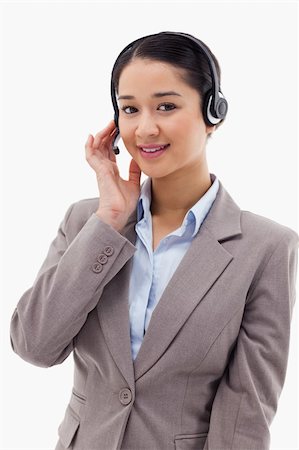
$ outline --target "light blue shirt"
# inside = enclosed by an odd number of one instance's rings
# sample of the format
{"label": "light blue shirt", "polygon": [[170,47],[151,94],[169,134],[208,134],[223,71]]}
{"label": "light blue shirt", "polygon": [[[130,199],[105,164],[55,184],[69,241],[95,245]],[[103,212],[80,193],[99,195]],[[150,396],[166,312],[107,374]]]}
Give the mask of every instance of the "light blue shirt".
{"label": "light blue shirt", "polygon": [[170,233],[161,240],[153,253],[152,246],[152,218],[150,209],[151,201],[151,180],[150,176],[142,184],[137,206],[137,222],[135,226],[137,237],[135,245],[137,249],[134,254],[129,289],[129,308],[132,358],[135,360],[151,318],[153,312],[161,297],[163,292],[190,245],[193,238],[199,230],[216,197],[219,187],[219,182],[216,176],[210,172],[212,184],[203,196],[189,209],[184,218],[181,227]]}

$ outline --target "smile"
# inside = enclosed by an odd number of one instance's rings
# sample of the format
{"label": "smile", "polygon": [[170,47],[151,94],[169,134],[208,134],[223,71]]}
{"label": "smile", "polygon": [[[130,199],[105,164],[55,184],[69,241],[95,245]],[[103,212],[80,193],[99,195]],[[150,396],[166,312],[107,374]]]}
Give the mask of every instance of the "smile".
{"label": "smile", "polygon": [[166,144],[166,145],[154,147],[153,146],[149,147],[145,147],[139,146],[139,148],[143,151],[148,153],[152,153],[160,150],[163,150],[169,146],[171,144]]}
{"label": "smile", "polygon": [[154,148],[140,148],[140,152],[143,157],[149,159],[156,158],[163,154],[170,145],[171,144],[167,144],[167,145]]}

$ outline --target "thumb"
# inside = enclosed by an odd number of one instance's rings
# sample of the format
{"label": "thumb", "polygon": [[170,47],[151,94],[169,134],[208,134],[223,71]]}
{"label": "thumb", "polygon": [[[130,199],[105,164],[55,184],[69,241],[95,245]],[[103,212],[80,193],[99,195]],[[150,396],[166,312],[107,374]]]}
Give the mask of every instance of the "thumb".
{"label": "thumb", "polygon": [[135,184],[140,185],[141,171],[141,170],[137,163],[134,159],[131,159],[129,170],[129,181],[133,182]]}

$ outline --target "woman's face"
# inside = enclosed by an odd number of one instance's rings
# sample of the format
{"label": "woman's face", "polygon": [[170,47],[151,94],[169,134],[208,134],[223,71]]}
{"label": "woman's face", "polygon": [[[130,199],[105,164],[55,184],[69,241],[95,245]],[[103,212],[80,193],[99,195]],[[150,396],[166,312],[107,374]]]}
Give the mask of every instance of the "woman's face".
{"label": "woman's face", "polygon": [[[205,147],[207,135],[214,129],[205,125],[200,108],[200,98],[198,92],[185,83],[179,76],[180,70],[170,64],[158,61],[146,60],[139,58],[125,66],[120,76],[118,92],[119,106],[119,124],[120,134],[128,151],[144,173],[151,177],[162,177],[175,172],[189,171],[195,164],[199,165],[205,160]],[[157,146],[169,144],[166,149],[156,153],[144,153],[138,146],[151,144]]]}

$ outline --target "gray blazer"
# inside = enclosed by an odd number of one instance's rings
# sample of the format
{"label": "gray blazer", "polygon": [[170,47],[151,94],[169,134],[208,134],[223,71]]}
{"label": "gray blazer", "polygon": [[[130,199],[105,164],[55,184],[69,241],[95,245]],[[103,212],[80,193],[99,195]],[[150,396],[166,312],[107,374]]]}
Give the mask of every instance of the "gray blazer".
{"label": "gray blazer", "polygon": [[299,237],[294,230],[265,217],[240,209],[220,182],[218,194],[209,212],[165,290],[155,309],[136,360],[131,357],[128,291],[132,258],[136,249],[136,209],[131,215],[124,229],[118,232],[100,220],[96,214],[99,198],[79,200],[69,207],[32,286],[21,297],[11,318],[11,342],[13,350],[23,359],[36,366],[47,367],[62,363],[73,351],[74,365],[74,380],[65,414],[58,430],[59,439],[55,449],[94,450],[265,450],[270,446],[269,427],[277,409],[277,404],[285,379],[288,356],[291,320],[294,303]]}

